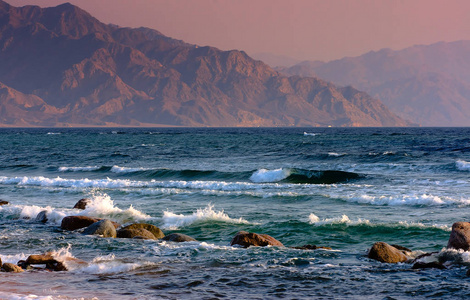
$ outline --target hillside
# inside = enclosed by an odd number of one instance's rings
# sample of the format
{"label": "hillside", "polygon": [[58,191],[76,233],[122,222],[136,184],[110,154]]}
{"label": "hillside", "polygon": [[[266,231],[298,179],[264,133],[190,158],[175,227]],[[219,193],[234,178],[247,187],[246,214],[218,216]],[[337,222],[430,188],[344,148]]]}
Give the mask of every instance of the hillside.
{"label": "hillside", "polygon": [[73,124],[96,126],[146,126],[150,125],[197,126],[405,126],[410,124],[393,114],[380,101],[352,88],[338,88],[333,84],[313,77],[283,76],[262,62],[254,60],[242,51],[221,51],[212,47],[200,47],[167,37],[158,31],[146,28],[133,29],[104,24],[76,6],[65,4],[50,8],[41,8],[37,6],[13,7],[0,0],[0,124],[12,126],[66,126]]}

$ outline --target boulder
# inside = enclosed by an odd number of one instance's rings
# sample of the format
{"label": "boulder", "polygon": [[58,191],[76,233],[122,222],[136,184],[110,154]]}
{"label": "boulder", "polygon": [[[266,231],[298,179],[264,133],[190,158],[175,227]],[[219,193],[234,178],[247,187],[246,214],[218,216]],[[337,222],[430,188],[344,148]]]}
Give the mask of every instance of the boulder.
{"label": "boulder", "polygon": [[375,260],[386,263],[393,263],[404,262],[408,260],[408,257],[400,250],[384,242],[376,242],[372,247],[368,253],[368,257]]}
{"label": "boulder", "polygon": [[142,228],[138,228],[140,229],[121,229],[117,231],[117,237],[120,238],[130,238],[149,239],[157,239],[154,234],[147,230]]}
{"label": "boulder", "polygon": [[144,223],[136,223],[127,226],[121,229],[144,229],[150,232],[154,235],[156,239],[160,239],[164,237],[165,236],[163,232],[157,227],[153,225]]}
{"label": "boulder", "polygon": [[242,231],[237,233],[235,237],[231,240],[230,246],[237,245],[241,246],[245,248],[252,246],[278,246],[283,247],[282,243],[274,238],[266,234],[249,233],[249,232]]}
{"label": "boulder", "polygon": [[75,204],[73,208],[75,209],[79,209],[84,210],[86,208],[87,204],[91,202],[91,200],[87,198],[82,198],[84,199],[81,199]]}
{"label": "boulder", "polygon": [[117,236],[116,229],[114,225],[110,220],[104,219],[89,225],[83,232],[83,234],[88,235],[100,235],[104,237],[110,237],[114,238]]}
{"label": "boulder", "polygon": [[4,200],[1,200],[0,198],[0,206],[6,205],[10,203],[9,202]]}
{"label": "boulder", "polygon": [[54,256],[47,254],[43,254],[39,255],[31,255],[27,258],[25,263],[26,265],[37,264],[49,264],[57,262],[57,260],[52,257]]}
{"label": "boulder", "polygon": [[413,264],[412,269],[427,269],[432,268],[443,269],[447,269],[442,263],[438,262],[427,262],[429,263],[423,262],[417,262]]}
{"label": "boulder", "polygon": [[321,249],[328,250],[332,250],[332,248],[328,247],[312,245],[313,244],[307,244],[305,245],[296,247],[292,247],[293,249],[306,250],[312,250]]}
{"label": "boulder", "polygon": [[44,210],[39,213],[38,214],[35,219],[36,222],[40,222],[45,223],[48,221],[47,215],[47,211],[45,210]]}
{"label": "boulder", "polygon": [[173,233],[171,234],[167,235],[161,239],[165,241],[178,242],[187,242],[196,241],[195,239],[187,235],[179,233]]}
{"label": "boulder", "polygon": [[96,222],[100,220],[95,218],[84,216],[66,216],[68,217],[64,217],[61,223],[61,228],[65,230],[74,230],[82,228],[87,227]]}
{"label": "boulder", "polygon": [[447,248],[460,249],[467,251],[470,249],[470,223],[468,222],[457,222],[452,225],[452,230],[449,239],[448,243]]}
{"label": "boulder", "polygon": [[17,265],[10,263],[4,263],[2,266],[2,271],[7,272],[16,272],[14,273],[24,272],[24,270],[20,267]]}

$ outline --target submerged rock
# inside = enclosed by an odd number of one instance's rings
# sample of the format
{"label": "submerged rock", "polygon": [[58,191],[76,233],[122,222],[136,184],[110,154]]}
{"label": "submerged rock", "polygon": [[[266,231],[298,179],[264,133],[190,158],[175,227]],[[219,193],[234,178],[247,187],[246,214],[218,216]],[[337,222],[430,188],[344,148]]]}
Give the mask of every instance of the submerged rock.
{"label": "submerged rock", "polygon": [[165,237],[164,233],[157,227],[151,224],[141,223],[136,223],[127,226],[121,229],[133,229],[131,230],[138,229],[144,229],[152,233],[155,237],[155,239],[160,239],[164,237]]}
{"label": "submerged rock", "polygon": [[376,242],[372,247],[368,253],[368,257],[375,260],[386,263],[393,263],[404,262],[408,260],[408,257],[400,250],[395,247],[388,244],[384,242]]}
{"label": "submerged rock", "polygon": [[69,230],[72,231],[78,229],[87,227],[96,222],[100,220],[95,218],[84,216],[66,216],[68,217],[64,217],[61,223],[61,228],[65,230]]}
{"label": "submerged rock", "polygon": [[470,223],[468,222],[457,222],[452,225],[452,229],[448,242],[447,248],[460,249],[466,251],[470,250]]}
{"label": "submerged rock", "polygon": [[45,210],[44,210],[39,213],[38,214],[35,219],[36,222],[40,222],[45,223],[48,221],[47,215],[47,211]]}
{"label": "submerged rock", "polygon": [[157,239],[154,234],[147,230],[142,228],[138,228],[136,229],[121,229],[117,231],[117,237],[120,238],[131,238],[148,239],[152,239],[156,240]]}
{"label": "submerged rock", "polygon": [[438,262],[427,262],[429,263],[423,262],[417,262],[413,264],[412,269],[425,269],[432,268],[443,269],[447,269],[442,263]]}
{"label": "submerged rock", "polygon": [[82,198],[84,199],[81,199],[75,204],[73,208],[75,209],[79,209],[84,210],[86,208],[87,204],[91,202],[91,200],[87,198]]}
{"label": "submerged rock", "polygon": [[24,270],[20,267],[17,265],[10,263],[4,263],[2,266],[2,271],[5,272],[16,272],[14,273],[24,272]]}
{"label": "submerged rock", "polygon": [[187,242],[196,241],[195,239],[187,235],[179,233],[173,233],[171,234],[167,235],[161,239],[165,241],[180,242]]}
{"label": "submerged rock", "polygon": [[100,235],[104,237],[110,237],[115,238],[117,235],[117,233],[114,225],[110,220],[104,219],[89,225],[83,232],[83,234],[88,235]]}
{"label": "submerged rock", "polygon": [[293,249],[306,250],[312,250],[321,249],[328,250],[332,250],[332,248],[328,247],[312,245],[313,244],[307,244],[305,245],[296,247],[292,247]]}
{"label": "submerged rock", "polygon": [[278,246],[282,247],[284,246],[281,242],[270,236],[266,234],[251,233],[244,231],[239,231],[232,240],[230,244],[231,246],[235,245],[239,245],[245,248],[252,246]]}

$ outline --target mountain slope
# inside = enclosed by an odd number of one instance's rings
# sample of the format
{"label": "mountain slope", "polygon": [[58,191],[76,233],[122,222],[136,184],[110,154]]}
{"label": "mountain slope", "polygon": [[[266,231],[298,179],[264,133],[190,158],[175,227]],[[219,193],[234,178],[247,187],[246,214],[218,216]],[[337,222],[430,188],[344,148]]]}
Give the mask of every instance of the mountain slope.
{"label": "mountain slope", "polygon": [[460,41],[458,42],[446,43],[442,42],[426,46],[415,46],[399,51],[394,51],[387,49],[368,53],[358,57],[351,57],[325,63],[313,62],[304,62],[290,68],[285,68],[279,71],[290,75],[319,76],[340,85],[351,85],[381,99],[392,111],[402,117],[425,126],[470,126],[470,41]]}
{"label": "mountain slope", "polygon": [[200,47],[167,37],[155,30],[144,28],[133,29],[103,24],[78,7],[68,4],[43,9],[36,6],[14,7],[0,0],[0,80],[5,88],[10,89],[9,95],[32,99],[45,109],[32,110],[18,104],[13,119],[6,108],[0,112],[0,120],[8,120],[8,124],[26,125],[63,126],[67,124],[104,125],[129,125],[134,126],[154,124],[183,126],[405,126],[409,124],[388,111],[380,101],[353,89],[345,90],[316,78],[287,77],[278,73],[262,62],[254,60],[242,51],[221,51],[212,47]]}

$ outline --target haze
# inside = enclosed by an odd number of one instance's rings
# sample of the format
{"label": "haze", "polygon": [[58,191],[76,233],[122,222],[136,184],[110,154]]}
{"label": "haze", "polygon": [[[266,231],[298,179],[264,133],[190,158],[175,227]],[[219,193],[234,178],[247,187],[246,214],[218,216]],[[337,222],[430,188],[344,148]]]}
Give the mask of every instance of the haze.
{"label": "haze", "polygon": [[[103,22],[132,27],[148,27],[159,30],[165,35],[202,46],[209,45],[225,50],[236,49],[244,50],[250,54],[263,52],[287,56],[301,60],[331,60],[349,56],[357,56],[369,51],[390,48],[396,50],[418,44],[429,44],[441,41],[452,41],[470,39],[470,19],[468,15],[470,8],[470,1],[462,0],[445,1],[433,0],[382,1],[370,0],[357,0],[353,1],[341,0],[299,0],[295,1],[279,0],[200,0],[196,1],[172,0],[67,0],[71,3],[84,9]],[[11,5],[18,6],[32,4],[44,7],[60,5],[65,0],[7,0]]]}

